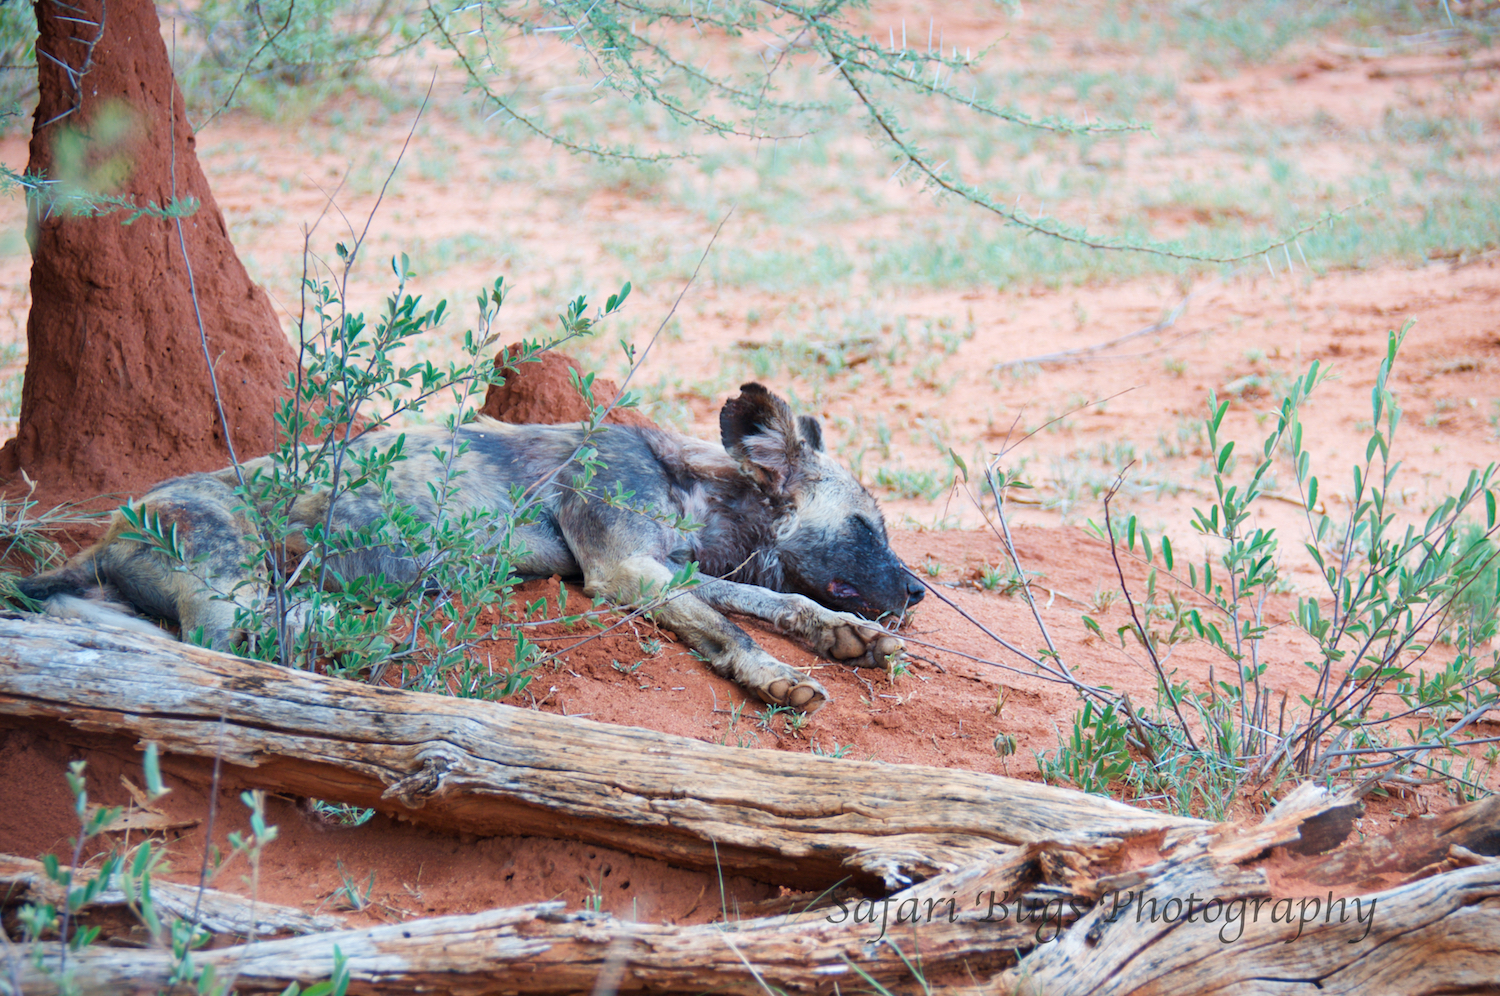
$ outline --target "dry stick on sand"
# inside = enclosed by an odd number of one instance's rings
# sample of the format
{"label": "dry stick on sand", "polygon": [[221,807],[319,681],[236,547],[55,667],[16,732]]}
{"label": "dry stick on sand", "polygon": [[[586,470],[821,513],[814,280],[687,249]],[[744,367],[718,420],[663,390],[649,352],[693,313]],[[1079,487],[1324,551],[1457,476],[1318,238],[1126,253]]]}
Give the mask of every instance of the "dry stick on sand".
{"label": "dry stick on sand", "polygon": [[1184,312],[1193,295],[1189,294],[1157,321],[1131,333],[1095,345],[1035,356],[1002,361],[991,366],[993,371],[1019,366],[1076,361],[1090,358],[1117,345],[1170,328]]}
{"label": "dry stick on sand", "polygon": [[1109,538],[1111,553],[1118,578],[1134,627],[1158,677],[1160,688],[1166,695],[1191,750],[1198,752],[1200,748],[1178,706],[1178,697],[1172,692],[1172,684],[1165,671],[1148,634],[1140,620],[1119,557],[1118,548],[1112,524],[1110,504],[1123,484],[1125,473],[1130,469],[1127,464],[1103,499],[1106,530]]}
{"label": "dry stick on sand", "polygon": [[1489,72],[1500,68],[1500,59],[1490,59],[1474,62],[1468,61],[1421,67],[1397,68],[1380,67],[1369,72],[1369,78],[1376,80],[1380,79],[1411,78],[1430,75],[1461,74],[1468,72]]}

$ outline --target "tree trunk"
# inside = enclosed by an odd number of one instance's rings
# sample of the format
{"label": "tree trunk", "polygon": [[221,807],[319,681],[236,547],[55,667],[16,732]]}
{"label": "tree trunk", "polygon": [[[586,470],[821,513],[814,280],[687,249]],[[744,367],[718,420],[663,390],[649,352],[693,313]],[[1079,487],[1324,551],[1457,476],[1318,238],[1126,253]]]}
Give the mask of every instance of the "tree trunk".
{"label": "tree trunk", "polygon": [[[192,957],[250,994],[328,979],[338,954],[347,960],[352,993],[560,994],[586,991],[631,993],[824,994],[872,989],[911,994],[1329,994],[1493,992],[1500,970],[1500,807],[1487,799],[1322,856],[1353,829],[1357,800],[1302,785],[1259,822],[1215,825],[1158,814],[1076,792],[965,771],[875,764],[732,748],[510,707],[364,686],[270,666],[144,636],[0,616],[0,720],[7,724],[64,724],[88,735],[156,741],[175,775],[208,782],[217,755],[228,779],[378,808],[441,829],[578,838],[640,854],[804,888],[850,877],[870,898],[814,901],[818,908],[702,926],[643,925],[549,903],[219,948]],[[154,991],[176,969],[170,952],[94,947],[68,955],[73,991],[89,994]],[[37,996],[58,991],[56,944],[13,961],[23,991]]]}
{"label": "tree trunk", "polygon": [[0,482],[13,487],[24,469],[47,499],[85,498],[104,492],[135,493],[166,477],[223,466],[228,461],[196,315],[200,312],[232,438],[240,458],[261,454],[275,445],[273,406],[297,360],[264,292],[250,281],[229,240],[226,225],[195,156],[195,145],[152,0],[36,0],[39,98],[27,172],[54,180],[90,183],[144,205],[196,197],[199,210],[180,222],[187,263],[175,221],[145,217],[125,226],[121,213],[87,219],[32,201],[32,305],[27,325],[28,357],[17,436],[0,449]]}

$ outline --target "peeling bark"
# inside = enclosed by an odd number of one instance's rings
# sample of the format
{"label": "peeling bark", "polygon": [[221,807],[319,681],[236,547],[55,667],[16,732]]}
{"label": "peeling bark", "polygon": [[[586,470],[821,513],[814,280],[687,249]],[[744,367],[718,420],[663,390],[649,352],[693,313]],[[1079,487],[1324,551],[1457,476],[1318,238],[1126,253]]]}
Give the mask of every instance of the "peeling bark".
{"label": "peeling bark", "polygon": [[1100,843],[1208,824],[1135,808],[1083,793],[973,772],[744,750],[508,706],[363,685],[227,656],[188,645],[58,622],[0,619],[0,717],[46,719],[156,742],[169,754],[223,760],[240,783],[364,806],[435,828],[480,834],[522,834],[582,840],[697,868],[724,870],[802,889],[821,889],[852,875],[857,885],[890,889],[979,862],[1002,859],[1020,845],[1045,842]]}
{"label": "peeling bark", "polygon": [[[1253,994],[1493,992],[1500,967],[1500,807],[1487,799],[1320,856],[1350,833],[1358,801],[1302,785],[1258,823],[1215,825],[1153,813],[1080,793],[962,771],[860,763],[728,748],[516,708],[356,685],[157,640],[48,621],[0,618],[0,723],[38,723],[161,745],[175,769],[204,779],[216,751],[239,781],[379,808],[441,829],[572,837],[688,865],[713,866],[800,888],[852,876],[866,897],[791,913],[705,926],[648,925],[542,904],[356,930],[337,930],[195,953],[194,959],[250,994],[328,978],[336,949],[348,959],[352,993],[548,994],[592,990],[665,993],[829,993],[881,986],[892,993]],[[79,993],[154,989],[173,969],[169,952],[95,947],[68,957]],[[42,971],[30,959],[18,968],[27,994],[58,992],[44,970],[57,949],[43,947]],[[1399,877],[1372,890],[1371,875]]]}

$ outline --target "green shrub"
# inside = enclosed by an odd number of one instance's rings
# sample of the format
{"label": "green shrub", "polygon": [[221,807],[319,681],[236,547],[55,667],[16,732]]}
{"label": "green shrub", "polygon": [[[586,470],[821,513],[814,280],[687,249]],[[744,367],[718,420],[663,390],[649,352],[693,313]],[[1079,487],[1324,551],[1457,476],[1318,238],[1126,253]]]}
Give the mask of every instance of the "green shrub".
{"label": "green shrub", "polygon": [[[1105,525],[1096,529],[1120,555],[1134,556],[1148,567],[1145,599],[1139,601],[1118,573],[1131,618],[1112,637],[1145,653],[1157,675],[1157,710],[1133,712],[1126,698],[1123,720],[1095,702],[1113,699],[1107,690],[1093,689],[1056,757],[1039,759],[1044,773],[1100,792],[1109,781],[1126,781],[1141,795],[1165,798],[1172,808],[1222,817],[1236,788],[1247,779],[1286,773],[1321,779],[1376,779],[1415,768],[1421,775],[1438,775],[1465,800],[1483,792],[1482,777],[1500,758],[1492,746],[1481,763],[1463,750],[1486,742],[1461,734],[1500,699],[1500,651],[1487,649],[1496,634],[1500,567],[1495,464],[1472,472],[1458,493],[1444,498],[1422,524],[1397,525],[1400,462],[1392,456],[1401,412],[1388,380],[1409,326],[1391,335],[1376,377],[1365,462],[1352,471],[1352,515],[1341,523],[1318,511],[1320,484],[1303,443],[1300,409],[1324,375],[1317,361],[1288,388],[1275,427],[1255,450],[1240,450],[1220,433],[1229,404],[1210,393],[1204,426],[1212,458],[1213,502],[1194,512],[1194,528],[1219,547],[1201,563],[1179,563],[1170,536],[1151,538],[1132,515],[1116,526],[1105,496]],[[1290,589],[1280,567],[1280,538],[1271,530],[1251,526],[1253,509],[1267,496],[1272,466],[1280,458],[1291,462],[1307,520],[1306,550],[1322,574],[1325,594],[1300,596],[1291,621],[1312,639],[1315,653],[1301,664],[1314,674],[1314,692],[1291,706],[1268,687],[1264,639],[1275,622],[1266,615],[1269,596]],[[1163,666],[1174,645],[1189,637],[1204,641],[1225,659],[1231,676],[1194,693]],[[1432,672],[1422,666],[1438,641],[1450,647],[1453,658]],[[1158,577],[1169,577],[1194,596],[1158,598]],[[1251,457],[1249,476],[1236,479],[1236,456]],[[1100,638],[1111,639],[1086,615],[1083,623]],[[1393,714],[1388,695],[1405,705]],[[1392,724],[1400,718],[1411,724],[1402,732]]]}

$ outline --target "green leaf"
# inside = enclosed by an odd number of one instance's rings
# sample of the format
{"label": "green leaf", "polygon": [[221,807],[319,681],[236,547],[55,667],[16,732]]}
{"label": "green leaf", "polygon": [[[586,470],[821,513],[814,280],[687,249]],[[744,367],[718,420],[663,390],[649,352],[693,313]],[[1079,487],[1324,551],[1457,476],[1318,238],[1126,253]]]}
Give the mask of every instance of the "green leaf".
{"label": "green leaf", "polygon": [[[1211,425],[1211,429],[1215,434],[1219,430],[1220,426],[1229,406],[1229,402],[1224,400],[1217,408],[1212,418]],[[1210,402],[1212,403],[1213,397],[1211,393]]]}
{"label": "green leaf", "polygon": [[1161,551],[1167,570],[1170,571],[1174,569],[1173,553],[1170,541],[1165,534],[1161,539]]}
{"label": "green leaf", "polygon": [[156,800],[170,791],[162,782],[160,773],[158,745],[154,742],[149,742],[147,746],[143,763],[147,791],[149,799]]}
{"label": "green leaf", "polygon": [[968,483],[968,472],[966,463],[956,452],[953,448],[949,447],[948,451],[952,459],[961,472],[965,483]]}
{"label": "green leaf", "polygon": [[632,287],[631,283],[627,281],[622,287],[619,293],[610,295],[607,300],[605,310],[606,315],[615,311],[623,305],[631,292]]}

